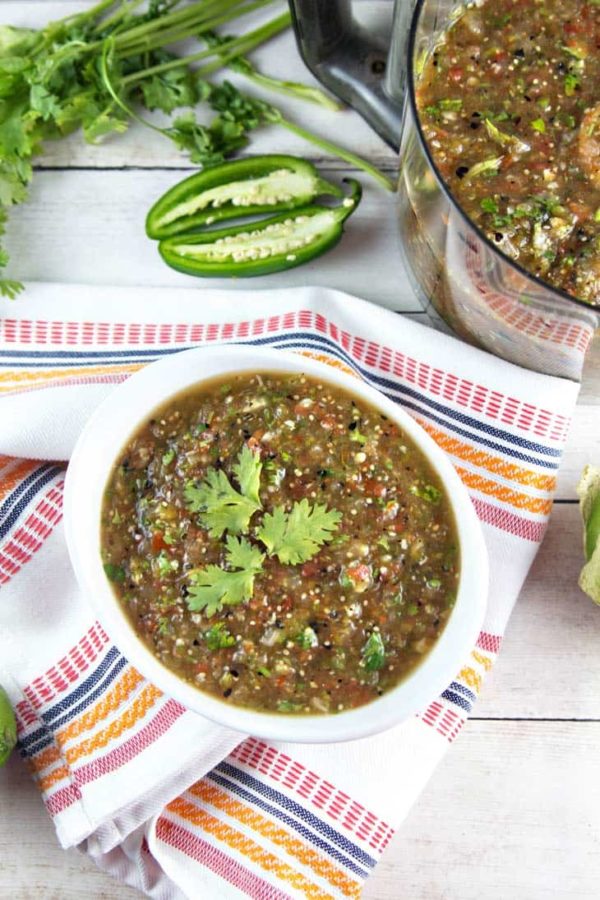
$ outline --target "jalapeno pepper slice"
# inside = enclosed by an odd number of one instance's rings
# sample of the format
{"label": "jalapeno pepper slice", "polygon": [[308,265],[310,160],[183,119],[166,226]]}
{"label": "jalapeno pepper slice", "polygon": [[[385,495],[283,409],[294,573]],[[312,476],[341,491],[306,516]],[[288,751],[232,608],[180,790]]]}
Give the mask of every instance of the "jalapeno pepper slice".
{"label": "jalapeno pepper slice", "polygon": [[343,224],[359,203],[361,195],[361,185],[353,179],[347,179],[352,191],[337,207],[312,205],[253,223],[195,234],[180,235],[160,242],[159,249],[161,256],[169,266],[187,274],[203,277],[251,277],[289,269],[307,262],[328,250],[338,242],[343,232]]}
{"label": "jalapeno pepper slice", "polygon": [[150,238],[159,240],[231,218],[289,210],[306,205],[319,195],[343,196],[340,188],[322,179],[312,164],[296,157],[284,155],[265,155],[229,162],[204,170],[187,178],[166,192],[151,208],[146,218],[146,232]]}

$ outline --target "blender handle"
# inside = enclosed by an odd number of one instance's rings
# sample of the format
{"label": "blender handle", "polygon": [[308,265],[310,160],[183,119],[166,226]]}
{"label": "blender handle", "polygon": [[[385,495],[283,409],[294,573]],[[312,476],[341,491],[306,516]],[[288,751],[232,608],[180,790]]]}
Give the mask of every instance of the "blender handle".
{"label": "blender handle", "polygon": [[412,13],[413,0],[395,0],[391,43],[370,33],[355,21],[351,13],[349,0],[289,0],[293,24],[300,53],[306,65],[319,81],[340,99],[356,110],[393,149],[398,150],[401,135],[408,21]]}

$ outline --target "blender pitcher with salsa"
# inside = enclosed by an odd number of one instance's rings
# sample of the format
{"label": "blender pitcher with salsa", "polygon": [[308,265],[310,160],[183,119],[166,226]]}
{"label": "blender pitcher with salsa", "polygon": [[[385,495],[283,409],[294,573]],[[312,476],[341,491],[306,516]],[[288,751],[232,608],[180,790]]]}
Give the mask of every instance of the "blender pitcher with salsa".
{"label": "blender pitcher with salsa", "polygon": [[433,321],[508,361],[548,374],[579,380],[586,350],[600,321],[600,0],[482,0],[471,4],[444,0],[396,0],[390,48],[359,27],[344,0],[290,0],[299,48],[309,68],[330,89],[360,112],[387,142],[400,150],[399,207],[402,252],[414,287]]}

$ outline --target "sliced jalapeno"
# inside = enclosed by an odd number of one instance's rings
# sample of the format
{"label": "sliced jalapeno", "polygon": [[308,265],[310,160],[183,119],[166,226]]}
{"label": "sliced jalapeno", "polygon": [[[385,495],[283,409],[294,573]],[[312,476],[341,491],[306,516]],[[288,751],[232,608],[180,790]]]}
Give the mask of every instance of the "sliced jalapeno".
{"label": "sliced jalapeno", "polygon": [[202,277],[251,277],[288,269],[303,264],[328,250],[338,242],[343,232],[343,223],[358,205],[361,195],[361,185],[353,179],[347,179],[352,191],[337,207],[312,205],[248,224],[195,234],[187,234],[160,241],[159,248],[162,258],[173,268],[185,273]]}
{"label": "sliced jalapeno", "polygon": [[151,208],[146,218],[146,232],[151,239],[162,239],[231,218],[289,210],[306,205],[319,195],[343,196],[340,188],[322,179],[312,164],[299,158],[283,155],[265,155],[227,163],[207,169],[184,180],[165,193]]}

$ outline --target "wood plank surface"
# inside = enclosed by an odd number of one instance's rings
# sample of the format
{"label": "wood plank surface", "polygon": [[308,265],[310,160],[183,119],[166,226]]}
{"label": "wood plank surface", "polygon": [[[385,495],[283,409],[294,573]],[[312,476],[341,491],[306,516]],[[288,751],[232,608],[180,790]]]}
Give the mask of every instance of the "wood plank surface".
{"label": "wood plank surface", "polygon": [[[600,611],[577,589],[576,581],[581,562],[581,532],[574,490],[584,463],[600,459],[600,340],[595,340],[558,481],[557,499],[548,533],[511,620],[497,665],[489,676],[472,718],[433,776],[428,787],[387,850],[363,895],[368,900],[591,900],[600,895]],[[94,283],[179,285],[190,282],[164,266],[143,233],[143,217],[152,200],[191,168],[185,158],[162,137],[136,126],[127,134],[90,148],[78,135],[48,146],[34,178],[30,202],[12,212],[7,245],[12,258],[11,273],[25,279]],[[19,759],[0,772],[0,900],[128,900],[139,894],[108,877],[77,851],[61,852],[37,792]],[[307,267],[251,283],[257,289],[311,283],[340,288],[398,311],[418,314],[419,306],[409,289],[399,260],[394,201],[366,179],[364,202],[339,248]],[[352,111],[335,114],[293,103],[293,113],[297,122],[340,142],[394,173],[396,156]],[[84,0],[0,0],[0,22],[35,26],[88,5]],[[299,153],[314,159],[336,179],[352,172],[280,129],[269,128],[253,136],[249,150]],[[292,35],[286,33],[253,56],[270,73],[312,82],[295,51]],[[360,19],[384,33],[389,30],[392,0],[362,0],[355,4]],[[229,281],[199,285],[198,302],[211,287],[237,288]],[[248,20],[248,28],[274,14],[274,9]],[[286,113],[292,114],[290,102],[273,97]]]}
{"label": "wood plank surface", "polygon": [[599,723],[581,725],[557,722],[507,722],[471,721],[439,766],[421,798],[393,840],[364,893],[364,900],[559,900],[595,900],[598,896],[598,832],[600,789],[598,774]]}
{"label": "wood plank surface", "polygon": [[[146,238],[144,228],[145,215],[151,204],[169,187],[181,179],[181,173],[161,170],[106,170],[66,170],[37,172],[31,189],[31,201],[13,210],[6,245],[11,258],[9,269],[11,276],[26,280],[133,285],[190,286],[190,279],[166,266],[159,257],[155,243]],[[421,308],[408,285],[399,254],[395,203],[377,187],[365,182],[360,215],[352,219],[342,242],[330,252],[306,265],[283,273],[252,279],[223,279],[197,280],[199,304],[204,291],[218,288],[264,289],[312,284],[339,288],[396,310],[416,311]],[[334,173],[338,181],[349,172],[343,168]]]}
{"label": "wood plank surface", "polygon": [[[364,900],[573,900],[595,900],[598,896],[598,833],[600,798],[598,771],[600,723],[480,721],[472,720],[441,762],[418,803],[392,841],[364,892]],[[62,852],[56,846],[53,830],[27,775],[15,761],[0,776],[2,815],[0,821],[0,900],[127,900],[142,896],[97,870],[91,861],[74,850]]]}

